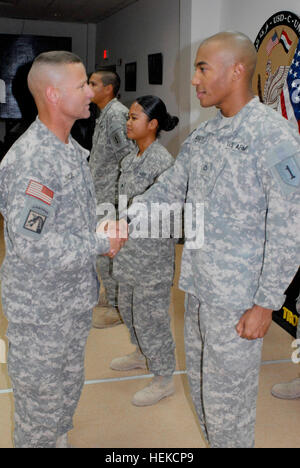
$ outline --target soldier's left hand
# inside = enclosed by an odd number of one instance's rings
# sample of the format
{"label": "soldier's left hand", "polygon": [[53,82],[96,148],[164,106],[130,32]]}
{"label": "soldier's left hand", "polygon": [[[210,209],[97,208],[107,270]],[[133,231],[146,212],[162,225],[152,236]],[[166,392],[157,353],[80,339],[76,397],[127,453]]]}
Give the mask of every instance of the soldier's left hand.
{"label": "soldier's left hand", "polygon": [[267,333],[271,324],[272,320],[272,309],[267,309],[257,305],[254,305],[252,308],[247,310],[243,315],[236,326],[236,330],[239,336],[245,339],[252,340],[264,337]]}

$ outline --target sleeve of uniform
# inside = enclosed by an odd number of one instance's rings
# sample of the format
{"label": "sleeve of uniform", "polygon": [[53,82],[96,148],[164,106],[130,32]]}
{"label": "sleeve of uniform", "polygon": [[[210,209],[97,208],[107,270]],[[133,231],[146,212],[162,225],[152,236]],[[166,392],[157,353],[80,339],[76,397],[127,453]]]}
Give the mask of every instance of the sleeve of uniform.
{"label": "sleeve of uniform", "polygon": [[[289,140],[273,145],[271,152],[266,157],[268,173],[263,177],[268,207],[266,219],[266,241],[263,265],[259,285],[254,302],[261,306],[275,310],[280,309],[285,299],[284,293],[298,270],[300,259],[300,162],[299,139],[292,136]],[[261,170],[266,172],[265,166]]]}
{"label": "sleeve of uniform", "polygon": [[157,164],[156,171],[154,174],[154,179],[158,179],[164,172],[174,165],[175,161],[175,160],[171,154],[166,151],[164,151],[165,149],[166,148],[162,147],[162,154],[160,158],[158,158]]}
{"label": "sleeve of uniform", "polygon": [[126,121],[126,115],[123,113],[115,114],[117,113],[112,113],[109,120],[108,127],[108,136],[112,146],[117,162],[119,162],[130,152],[134,149],[135,145],[133,141],[127,138]]}
{"label": "sleeve of uniform", "polygon": [[185,201],[187,190],[189,174],[189,148],[190,144],[188,139],[184,144],[174,164],[166,170],[148,190],[142,195],[134,198],[133,203],[128,211],[129,218],[135,215],[137,211],[139,212],[138,206],[144,205],[150,208],[151,203],[171,204],[178,204],[183,205]]}
{"label": "sleeve of uniform", "polygon": [[[75,218],[77,213],[71,212],[62,222],[62,217],[58,216],[60,209],[60,203],[55,198],[55,193],[52,202],[51,179],[51,174],[50,170],[46,178],[44,174],[48,172],[43,170],[43,174],[34,174],[35,185],[29,185],[33,180],[20,172],[19,176],[11,174],[10,178],[15,180],[14,184],[10,183],[9,201],[6,210],[6,219],[9,238],[17,255],[25,264],[53,273],[73,271],[81,268],[91,263],[97,254],[104,254],[108,252],[110,244],[106,235],[93,232],[79,220]],[[42,192],[31,196],[34,190]]]}

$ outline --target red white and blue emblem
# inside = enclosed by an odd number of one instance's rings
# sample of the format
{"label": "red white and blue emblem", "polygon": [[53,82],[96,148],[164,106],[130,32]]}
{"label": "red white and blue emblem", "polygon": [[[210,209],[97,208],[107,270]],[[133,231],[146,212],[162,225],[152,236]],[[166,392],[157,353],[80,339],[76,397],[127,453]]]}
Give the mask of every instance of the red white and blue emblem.
{"label": "red white and blue emblem", "polygon": [[300,134],[300,39],[299,41],[288,74],[287,79],[281,94],[281,111],[283,116],[290,121],[294,123],[298,128]]}

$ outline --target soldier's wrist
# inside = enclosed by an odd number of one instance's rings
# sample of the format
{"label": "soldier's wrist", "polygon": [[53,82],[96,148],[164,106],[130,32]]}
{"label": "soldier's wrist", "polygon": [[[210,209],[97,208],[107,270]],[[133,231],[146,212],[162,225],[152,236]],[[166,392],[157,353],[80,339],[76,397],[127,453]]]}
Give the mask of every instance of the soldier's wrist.
{"label": "soldier's wrist", "polygon": [[110,241],[108,236],[107,233],[101,232],[96,232],[97,248],[96,246],[97,252],[97,254],[101,255],[106,254],[110,251]]}

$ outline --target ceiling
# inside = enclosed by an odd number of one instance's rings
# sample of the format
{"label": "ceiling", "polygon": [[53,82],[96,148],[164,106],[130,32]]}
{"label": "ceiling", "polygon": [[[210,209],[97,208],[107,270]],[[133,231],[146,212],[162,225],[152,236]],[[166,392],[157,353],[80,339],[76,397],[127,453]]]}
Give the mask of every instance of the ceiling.
{"label": "ceiling", "polygon": [[134,3],[139,0],[0,0],[0,17],[27,19],[71,22],[90,23],[97,23],[129,5]]}

